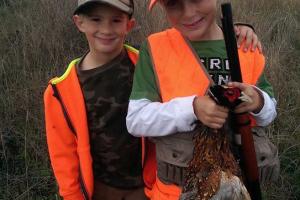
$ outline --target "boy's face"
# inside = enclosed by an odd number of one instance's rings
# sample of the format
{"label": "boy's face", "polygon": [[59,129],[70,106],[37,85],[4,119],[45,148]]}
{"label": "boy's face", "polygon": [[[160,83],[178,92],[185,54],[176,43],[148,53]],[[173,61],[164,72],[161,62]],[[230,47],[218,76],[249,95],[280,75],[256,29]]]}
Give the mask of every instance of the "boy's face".
{"label": "boy's face", "polygon": [[125,37],[129,31],[133,28],[134,24],[134,20],[130,19],[127,14],[118,9],[111,6],[99,4],[87,15],[76,15],[72,17],[74,21],[79,30],[85,34],[89,44],[90,50],[95,53],[108,54],[112,54],[118,52],[123,46],[124,41]]}
{"label": "boy's face", "polygon": [[216,23],[215,18],[216,20],[216,12],[217,14],[216,5],[216,0],[161,0],[162,5],[165,10],[170,24],[179,31],[187,38],[192,41],[196,41],[210,39],[213,33],[212,28]]}

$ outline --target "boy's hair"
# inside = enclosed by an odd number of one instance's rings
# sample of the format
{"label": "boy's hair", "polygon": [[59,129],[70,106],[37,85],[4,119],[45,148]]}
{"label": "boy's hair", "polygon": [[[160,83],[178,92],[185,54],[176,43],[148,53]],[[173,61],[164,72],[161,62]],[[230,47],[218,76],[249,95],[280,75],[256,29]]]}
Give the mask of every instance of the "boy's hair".
{"label": "boy's hair", "polygon": [[133,14],[134,10],[134,1],[132,0],[78,0],[78,5],[74,12],[74,15],[82,14],[84,15],[88,15],[94,8],[96,3],[97,4],[106,4],[114,7],[128,14],[129,18],[131,18]]}

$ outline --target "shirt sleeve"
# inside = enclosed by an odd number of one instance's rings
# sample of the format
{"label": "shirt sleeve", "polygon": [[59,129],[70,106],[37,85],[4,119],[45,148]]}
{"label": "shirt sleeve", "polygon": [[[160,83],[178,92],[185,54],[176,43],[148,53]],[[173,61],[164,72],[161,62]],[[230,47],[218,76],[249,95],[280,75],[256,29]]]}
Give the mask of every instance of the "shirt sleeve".
{"label": "shirt sleeve", "polygon": [[270,124],[275,118],[277,115],[276,108],[277,102],[275,98],[274,97],[274,93],[273,88],[269,82],[267,80],[264,74],[263,73],[259,80],[256,88],[261,94],[263,98],[264,102],[264,103],[263,107],[259,113],[255,113],[251,112],[252,115],[255,119],[258,126],[266,126]]}
{"label": "shirt sleeve", "polygon": [[136,100],[145,98],[150,100],[153,101],[160,101],[160,94],[158,89],[157,82],[153,68],[151,58],[149,53],[148,48],[147,42],[144,42],[141,47],[141,49],[139,55],[139,59],[136,65],[135,73],[134,75],[133,86],[130,98],[132,100]]}
{"label": "shirt sleeve", "polygon": [[272,98],[274,98],[274,91],[272,86],[267,79],[264,73],[263,73],[259,79],[257,85],[257,87],[264,91],[265,92]]}
{"label": "shirt sleeve", "polygon": [[196,96],[185,97],[175,98],[168,102],[164,103],[157,102],[153,102],[147,99],[134,100],[130,100],[129,105],[128,112],[126,120],[127,126],[128,131],[133,135],[139,137],[153,137],[164,136],[169,135],[173,133],[182,132],[192,131],[195,127],[195,123],[197,119],[194,113],[193,106],[193,101]]}

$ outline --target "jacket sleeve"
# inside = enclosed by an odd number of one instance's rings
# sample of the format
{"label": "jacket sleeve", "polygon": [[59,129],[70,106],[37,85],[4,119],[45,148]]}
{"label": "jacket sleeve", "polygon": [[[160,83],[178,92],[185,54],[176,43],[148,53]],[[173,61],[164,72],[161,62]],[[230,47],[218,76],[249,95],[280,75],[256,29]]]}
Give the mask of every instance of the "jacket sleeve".
{"label": "jacket sleeve", "polygon": [[51,163],[59,188],[59,192],[64,200],[82,200],[84,199],[81,191],[79,177],[79,161],[77,153],[77,145],[76,136],[73,134],[68,126],[63,114],[62,108],[59,102],[53,95],[53,90],[50,84],[44,94],[44,109],[45,113],[46,133],[49,154]]}

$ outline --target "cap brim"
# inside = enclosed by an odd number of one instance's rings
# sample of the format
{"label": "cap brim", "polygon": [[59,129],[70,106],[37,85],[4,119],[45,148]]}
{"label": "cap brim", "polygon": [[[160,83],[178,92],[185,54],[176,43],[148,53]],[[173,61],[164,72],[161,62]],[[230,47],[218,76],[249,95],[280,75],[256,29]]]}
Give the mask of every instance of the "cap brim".
{"label": "cap brim", "polygon": [[85,3],[81,5],[74,11],[74,15],[80,13],[84,7],[94,3],[97,3],[110,5],[118,9],[131,15],[133,13],[133,9],[124,3],[125,4],[120,4],[120,1],[116,0],[93,0],[95,1],[90,1]]}

